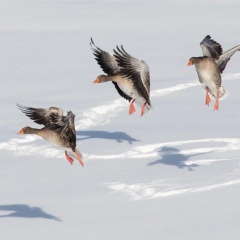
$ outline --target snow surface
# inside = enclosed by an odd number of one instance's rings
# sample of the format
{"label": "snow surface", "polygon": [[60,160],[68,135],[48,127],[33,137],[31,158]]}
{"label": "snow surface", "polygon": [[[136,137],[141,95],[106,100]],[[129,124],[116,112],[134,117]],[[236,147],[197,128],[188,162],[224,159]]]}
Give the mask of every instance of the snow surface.
{"label": "snow surface", "polygon": [[[204,95],[194,67],[186,67],[190,57],[202,55],[199,43],[207,34],[220,43],[225,51],[240,43],[239,12],[240,2],[232,0],[207,1],[175,0],[161,1],[125,0],[0,0],[0,74],[1,78],[0,99],[1,118],[0,123],[0,180],[1,184],[0,211],[0,240],[14,239],[57,240],[67,239],[106,240],[153,240],[157,239],[172,240],[237,240],[240,235],[239,219],[240,185],[240,109],[239,105],[240,55],[238,51],[232,58],[223,74],[223,85],[229,92],[228,98],[220,103],[219,112],[213,111],[213,101],[209,107],[204,105]],[[152,111],[140,118],[140,109],[132,116],[128,116],[128,103],[119,97],[112,84],[93,84],[93,80],[103,72],[94,59],[90,46],[91,36],[98,47],[110,52],[117,45],[122,45],[131,54],[146,61],[150,67]],[[72,167],[64,157],[64,153],[52,147],[42,139],[34,136],[17,136],[17,132],[25,126],[39,127],[17,109],[16,103],[36,107],[47,107],[54,106],[73,111],[76,115],[77,144],[84,157],[85,167],[81,167],[77,161]]]}

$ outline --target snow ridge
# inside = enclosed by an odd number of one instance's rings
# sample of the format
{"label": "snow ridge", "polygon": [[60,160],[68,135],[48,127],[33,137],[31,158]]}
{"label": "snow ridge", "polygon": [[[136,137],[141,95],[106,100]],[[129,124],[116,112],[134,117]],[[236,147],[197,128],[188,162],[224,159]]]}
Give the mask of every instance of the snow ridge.
{"label": "snow ridge", "polygon": [[[120,154],[110,155],[88,155],[88,159],[110,159],[133,158],[144,158],[155,157],[159,155],[158,150],[164,147],[172,147],[181,146],[189,144],[202,143],[209,143],[207,142],[216,143],[225,143],[225,146],[219,146],[217,145],[213,147],[201,148],[193,148],[186,150],[177,152],[178,154],[189,155],[201,153],[220,152],[224,151],[239,150],[240,148],[240,139],[238,138],[212,138],[210,139],[200,139],[192,140],[178,141],[161,143],[148,145],[142,145],[137,147],[133,147],[133,148],[125,152]],[[211,159],[210,162],[214,162]],[[168,153],[171,154],[170,150]],[[205,163],[206,165],[206,161],[205,159]]]}
{"label": "snow ridge", "polygon": [[[76,130],[82,130],[92,128],[90,127],[105,125],[110,123],[112,119],[117,117],[119,113],[127,108],[127,104],[123,99],[119,98],[112,102],[107,104],[91,108],[77,114],[77,117],[75,123]],[[42,139],[38,137],[30,135],[25,135],[20,138],[13,138],[5,142],[0,142],[0,150],[14,151],[16,155],[27,155],[40,154],[46,157],[61,157],[62,155],[59,150],[53,148],[46,144],[42,144],[41,140],[39,144],[34,144],[37,140]],[[128,158],[143,158],[156,156],[157,154],[155,150],[162,146],[175,146],[179,145],[186,144],[188,141],[176,141],[178,142],[156,144],[136,147],[124,153],[112,155],[96,155],[86,154],[86,158],[91,159],[105,159]],[[151,98],[160,97],[171,94],[175,92],[184,90],[193,87],[200,85],[196,80],[196,83],[179,84],[172,87],[155,90],[151,92]],[[228,142],[227,148],[234,145],[239,150],[239,144],[237,139],[203,139],[201,140],[188,140],[191,142],[204,142],[208,141],[219,142]],[[223,76],[224,81],[229,80],[240,78],[240,73],[236,73],[234,74],[227,74]],[[224,148],[215,147],[215,148],[191,150],[192,152],[195,151],[199,152],[201,151],[205,152],[218,150],[224,150]]]}
{"label": "snow ridge", "polygon": [[115,192],[119,192],[124,194],[128,196],[131,200],[140,200],[153,199],[167,197],[172,197],[177,196],[183,194],[195,193],[215,190],[216,189],[240,184],[240,179],[237,179],[225,182],[224,182],[217,184],[212,184],[198,187],[194,187],[168,186],[169,185],[163,182],[155,183],[139,183],[135,184],[115,183],[107,183],[105,184],[107,187]]}
{"label": "snow ridge", "polygon": [[[76,119],[75,124],[76,130],[81,130],[88,129],[95,126],[100,126],[108,124],[113,118],[117,117],[118,113],[119,113],[124,110],[127,109],[128,105],[127,106],[126,101],[121,98],[119,98],[112,102],[107,104],[91,108],[84,111],[80,113]],[[151,91],[151,98],[160,97],[167,95],[190,88],[195,87],[200,85],[199,81],[196,79],[195,83],[178,84],[174,86],[166,88]],[[236,73],[234,74],[229,74],[223,75],[223,79],[224,81],[228,80],[232,80],[240,78],[240,73]]]}

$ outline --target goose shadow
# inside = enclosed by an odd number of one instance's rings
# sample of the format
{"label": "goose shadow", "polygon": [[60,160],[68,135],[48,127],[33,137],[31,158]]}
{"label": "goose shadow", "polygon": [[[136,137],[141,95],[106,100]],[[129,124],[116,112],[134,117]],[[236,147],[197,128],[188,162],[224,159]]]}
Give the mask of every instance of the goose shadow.
{"label": "goose shadow", "polygon": [[182,154],[179,149],[172,147],[162,147],[158,152],[161,157],[161,159],[154,161],[149,163],[148,166],[156,165],[157,164],[161,164],[172,165],[177,167],[181,169],[186,168],[190,171],[193,171],[195,167],[197,167],[200,165],[196,164],[186,164],[186,162],[190,157],[204,154],[205,153],[201,153],[186,155]]}
{"label": "goose shadow", "polygon": [[117,132],[99,131],[77,131],[76,134],[78,136],[77,140],[81,140],[92,139],[106,139],[115,140],[120,143],[125,141],[131,144],[134,142],[138,142],[140,141],[136,139],[123,132]]}
{"label": "goose shadow", "polygon": [[47,213],[42,210],[41,208],[37,207],[31,207],[27,205],[23,204],[13,204],[9,205],[0,205],[0,211],[6,211],[11,213],[0,215],[0,218],[16,217],[23,218],[43,218],[51,220],[60,221],[61,221],[61,219],[53,215]]}

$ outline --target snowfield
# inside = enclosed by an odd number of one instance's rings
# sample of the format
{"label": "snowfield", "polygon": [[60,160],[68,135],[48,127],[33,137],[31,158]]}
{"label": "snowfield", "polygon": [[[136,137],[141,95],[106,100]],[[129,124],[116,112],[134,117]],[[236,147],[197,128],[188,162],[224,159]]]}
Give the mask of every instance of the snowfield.
{"label": "snowfield", "polygon": [[[204,106],[205,96],[194,67],[186,67],[190,57],[203,55],[199,44],[207,34],[222,45],[224,51],[240,44],[239,12],[240,2],[231,0],[208,1],[172,0],[168,1],[122,0],[0,0],[0,31],[0,74],[1,78],[0,99],[1,118],[0,123],[0,179],[1,183],[0,212],[0,240],[14,239],[57,240],[65,239],[108,240],[153,240],[157,239],[172,240],[237,240],[240,235],[239,221],[240,183],[240,93],[240,51],[233,55],[222,75],[223,85],[229,92],[229,97],[220,102],[219,111],[213,111],[214,101],[208,106]],[[93,84],[94,79],[103,72],[95,60],[90,45],[90,36],[101,49],[110,52],[117,46],[122,44],[127,52],[147,62],[150,69],[152,110],[141,118],[139,106],[131,117],[128,113],[129,103],[120,97],[111,83]],[[72,167],[64,157],[64,152],[54,148],[41,138],[31,135],[20,136],[16,134],[23,126],[40,127],[18,110],[16,103],[33,107],[61,107],[65,112],[71,110],[76,116],[77,145],[84,158],[84,169],[76,160]]]}

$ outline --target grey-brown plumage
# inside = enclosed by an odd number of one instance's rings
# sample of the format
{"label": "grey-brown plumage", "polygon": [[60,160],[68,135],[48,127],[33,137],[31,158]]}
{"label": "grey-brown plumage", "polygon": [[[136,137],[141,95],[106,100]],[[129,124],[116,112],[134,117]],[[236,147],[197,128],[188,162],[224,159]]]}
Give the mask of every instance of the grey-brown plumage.
{"label": "grey-brown plumage", "polygon": [[98,83],[112,81],[119,95],[130,102],[130,106],[129,113],[132,114],[135,110],[133,103],[135,101],[139,103],[142,107],[141,115],[143,115],[145,111],[145,107],[150,110],[151,106],[149,94],[150,96],[150,78],[148,65],[142,60],[137,59],[129,54],[124,50],[122,45],[120,49],[117,45],[113,55],[111,55],[105,51],[102,50],[95,45],[91,38],[91,47],[98,63],[102,69],[107,75],[101,75],[93,82]]}
{"label": "grey-brown plumage", "polygon": [[195,65],[195,66],[200,82],[206,85],[206,105],[209,105],[210,101],[209,94],[216,99],[214,110],[218,110],[219,106],[219,98],[223,98],[227,92],[224,87],[221,86],[222,82],[221,75],[231,57],[236,51],[240,50],[240,45],[237,46],[223,53],[222,52],[222,48],[220,44],[212,39],[208,34],[200,43],[203,53],[203,57],[194,57],[190,58],[188,65]]}
{"label": "grey-brown plumage", "polygon": [[221,73],[223,72],[227,64],[231,57],[235,52],[240,50],[240,45],[238,45],[234,47],[223,53],[222,53],[223,51],[221,45],[212,39],[211,38],[208,34],[202,41],[200,44],[201,47],[203,52],[203,55],[208,57],[211,58],[215,59],[216,65],[217,65],[220,72]]}
{"label": "grey-brown plumage", "polygon": [[36,123],[40,124],[45,126],[41,129],[37,129],[29,127],[25,127],[21,130],[20,130],[19,134],[35,134],[40,136],[50,143],[56,147],[65,151],[65,156],[72,165],[73,160],[68,153],[69,153],[78,159],[83,166],[82,158],[81,154],[76,147],[76,134],[74,122],[75,115],[71,111],[67,112],[66,116],[63,115],[63,109],[55,107],[45,108],[36,108],[28,107],[17,104],[18,107],[22,112]]}

